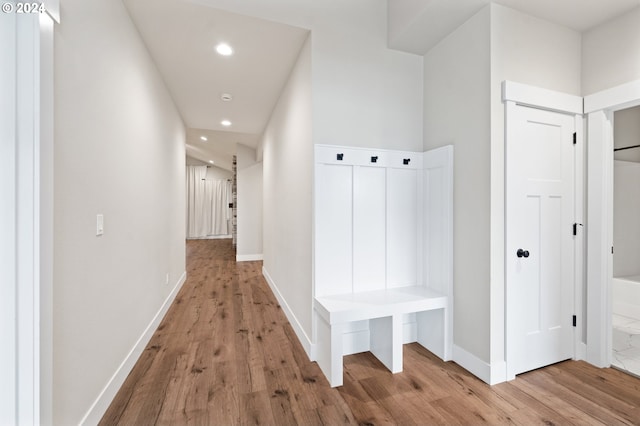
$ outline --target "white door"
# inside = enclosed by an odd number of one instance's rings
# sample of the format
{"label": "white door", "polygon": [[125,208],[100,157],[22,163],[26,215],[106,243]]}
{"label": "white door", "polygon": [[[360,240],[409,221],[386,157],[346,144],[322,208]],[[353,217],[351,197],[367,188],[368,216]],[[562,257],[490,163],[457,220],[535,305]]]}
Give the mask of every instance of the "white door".
{"label": "white door", "polygon": [[575,263],[574,246],[575,192],[574,116],[510,104],[507,113],[506,170],[506,243],[507,356],[508,375],[512,377],[517,374],[571,358],[573,354],[573,316]]}

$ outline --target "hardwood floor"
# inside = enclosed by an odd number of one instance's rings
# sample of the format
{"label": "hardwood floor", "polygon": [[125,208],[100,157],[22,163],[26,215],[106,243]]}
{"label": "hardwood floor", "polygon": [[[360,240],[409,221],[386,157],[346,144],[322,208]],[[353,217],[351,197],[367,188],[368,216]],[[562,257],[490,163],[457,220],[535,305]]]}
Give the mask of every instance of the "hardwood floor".
{"label": "hardwood floor", "polygon": [[101,421],[100,425],[181,425],[186,424],[237,425],[328,425],[349,424],[372,425],[399,424],[403,425],[450,424],[593,425],[640,424],[640,380],[613,369],[597,369],[583,362],[568,361],[518,376],[516,380],[490,387],[452,362],[445,363],[417,344],[404,345],[404,372],[392,375],[369,353],[346,356],[344,386],[332,390],[316,364],[309,361],[276,300],[261,275],[261,262],[236,263],[229,240],[199,240],[187,242],[188,278],[162,323]]}

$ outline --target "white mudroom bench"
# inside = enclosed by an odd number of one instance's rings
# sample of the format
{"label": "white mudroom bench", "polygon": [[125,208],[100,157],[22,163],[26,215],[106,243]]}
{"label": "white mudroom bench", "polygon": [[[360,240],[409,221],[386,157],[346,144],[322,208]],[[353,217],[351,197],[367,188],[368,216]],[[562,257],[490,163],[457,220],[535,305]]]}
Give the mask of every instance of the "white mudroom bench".
{"label": "white mudroom bench", "polygon": [[[319,318],[317,326],[318,337],[324,344],[318,349],[317,362],[333,388],[343,384],[343,336],[345,324],[356,321],[369,320],[369,344],[370,352],[393,373],[401,372],[403,368],[403,315],[416,313],[417,342],[428,348],[425,336],[433,334],[433,327],[441,327],[436,333],[444,336],[448,334],[447,296],[422,286],[411,286],[388,289],[321,297],[316,297],[314,306]],[[442,320],[436,325],[425,313],[435,310],[442,310]]]}
{"label": "white mudroom bench", "polygon": [[315,145],[314,198],[314,266],[312,329],[310,357],[318,363],[333,388],[343,384],[343,356],[370,350],[393,374],[403,370],[402,344],[417,342],[443,360],[450,360],[452,355],[453,291],[453,147],[447,146],[422,153],[339,146]]}

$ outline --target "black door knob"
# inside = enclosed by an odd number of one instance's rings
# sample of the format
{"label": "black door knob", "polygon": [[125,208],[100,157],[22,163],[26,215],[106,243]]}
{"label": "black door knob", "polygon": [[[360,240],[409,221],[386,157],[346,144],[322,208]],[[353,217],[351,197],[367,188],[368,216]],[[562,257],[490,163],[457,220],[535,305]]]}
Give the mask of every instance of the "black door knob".
{"label": "black door knob", "polygon": [[517,253],[517,257],[520,258],[525,257],[523,258],[528,258],[530,254],[529,251],[521,249],[518,249],[516,255]]}

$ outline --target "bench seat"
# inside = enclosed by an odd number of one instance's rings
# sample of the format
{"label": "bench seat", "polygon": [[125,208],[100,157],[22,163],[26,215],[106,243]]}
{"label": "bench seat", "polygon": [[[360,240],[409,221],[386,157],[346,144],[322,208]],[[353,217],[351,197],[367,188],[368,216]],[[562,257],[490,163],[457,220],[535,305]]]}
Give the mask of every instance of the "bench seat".
{"label": "bench seat", "polygon": [[317,314],[318,345],[317,360],[319,365],[332,387],[341,386],[343,379],[343,365],[342,367],[344,325],[352,321],[369,320],[370,340],[370,350],[393,374],[402,371],[402,318],[404,314],[417,313],[418,330],[422,327],[427,328],[429,324],[421,324],[429,319],[420,313],[439,309],[443,309],[443,327],[447,327],[446,320],[447,296],[423,286],[410,286],[380,290],[319,297],[315,297],[314,308]]}

